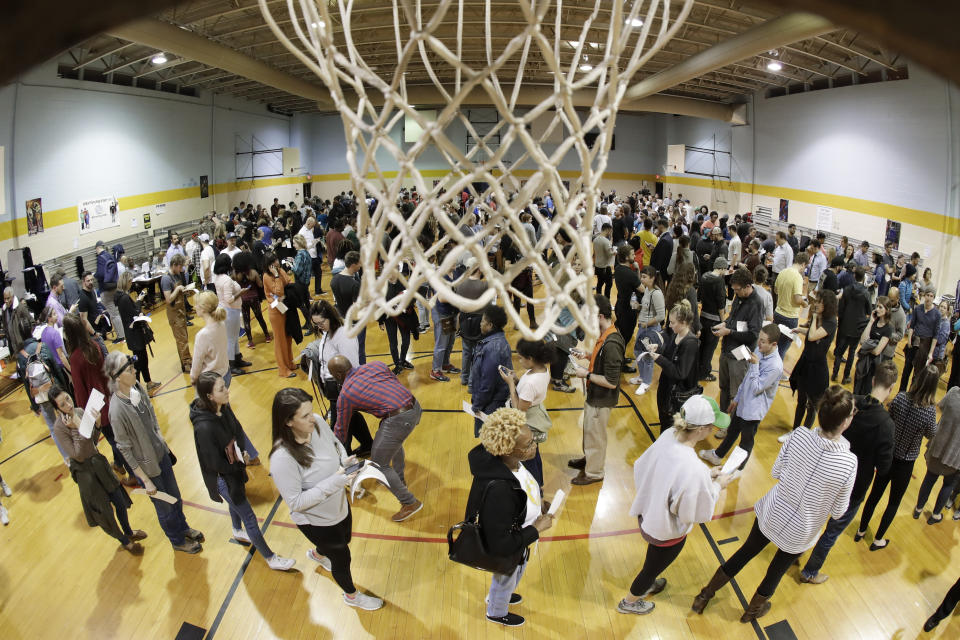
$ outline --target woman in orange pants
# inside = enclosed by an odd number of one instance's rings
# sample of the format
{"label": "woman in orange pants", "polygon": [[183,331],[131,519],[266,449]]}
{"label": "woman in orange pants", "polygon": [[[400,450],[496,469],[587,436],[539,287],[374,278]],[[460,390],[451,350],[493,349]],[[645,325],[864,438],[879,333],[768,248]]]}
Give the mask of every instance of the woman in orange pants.
{"label": "woman in orange pants", "polygon": [[280,267],[279,259],[274,252],[269,252],[264,255],[264,263],[263,284],[267,300],[271,305],[269,309],[269,320],[273,330],[274,338],[274,351],[280,377],[289,378],[296,377],[296,367],[293,361],[291,338],[287,335],[285,327],[285,314],[281,312],[273,305],[274,301],[282,303],[284,299],[284,289],[292,281]]}

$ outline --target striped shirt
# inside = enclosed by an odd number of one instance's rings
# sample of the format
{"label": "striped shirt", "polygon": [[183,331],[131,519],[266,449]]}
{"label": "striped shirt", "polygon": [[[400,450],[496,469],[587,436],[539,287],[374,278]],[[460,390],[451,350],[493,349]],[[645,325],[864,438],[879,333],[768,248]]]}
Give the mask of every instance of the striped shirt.
{"label": "striped shirt", "polygon": [[937,433],[936,410],[935,404],[922,408],[913,404],[905,392],[899,392],[890,405],[889,413],[895,424],[894,443],[894,458],[903,461],[914,461],[919,456],[922,438],[931,438]]}
{"label": "striped shirt", "polygon": [[344,381],[337,402],[337,417],[334,433],[339,440],[346,444],[349,436],[348,429],[350,421],[355,411],[363,411],[371,414],[378,418],[383,418],[395,411],[411,404],[414,398],[411,392],[401,384],[384,362],[373,361],[350,370]]}
{"label": "striped shirt", "polygon": [[801,428],[793,431],[791,436],[783,446],[772,468],[772,476],[779,481],[754,507],[761,532],[781,550],[787,553],[801,553],[814,546],[827,517],[839,518],[846,512],[857,469],[857,458],[850,450],[850,443],[845,439],[829,440],[821,436],[820,428],[812,430]]}

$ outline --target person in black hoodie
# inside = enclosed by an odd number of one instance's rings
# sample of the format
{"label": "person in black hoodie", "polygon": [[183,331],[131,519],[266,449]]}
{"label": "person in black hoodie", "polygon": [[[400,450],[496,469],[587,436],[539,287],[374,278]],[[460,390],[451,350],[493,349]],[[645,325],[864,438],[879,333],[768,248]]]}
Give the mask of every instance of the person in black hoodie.
{"label": "person in black hoodie", "polygon": [[648,349],[654,357],[654,363],[662,368],[656,395],[661,433],[673,425],[673,415],[679,411],[686,397],[678,398],[674,393],[675,389],[681,393],[695,390],[703,391],[697,384],[698,372],[699,341],[692,331],[691,325],[694,319],[694,314],[689,301],[684,298],[670,309],[668,320],[671,331],[667,333],[662,352],[657,354],[657,346],[651,343]]}
{"label": "person in black hoodie", "polygon": [[[849,501],[849,507],[842,517],[829,520],[800,575],[800,581],[805,583],[820,584],[828,579],[827,575],[819,572],[832,546],[857,514],[875,475],[882,478],[889,472],[893,458],[895,425],[883,404],[886,400],[898,376],[898,371],[891,360],[877,364],[870,395],[855,397],[856,414],[843,436],[850,444],[850,451],[856,455],[858,461],[856,474]],[[854,538],[855,542],[863,538],[866,532],[859,530]]]}
{"label": "person in black hoodie", "polygon": [[712,331],[714,326],[721,324],[726,310],[725,275],[728,268],[728,260],[721,256],[714,261],[712,271],[706,271],[700,279],[699,295],[701,303],[700,319],[702,328],[699,343],[699,357],[698,380],[715,381],[716,377],[712,374],[712,361],[719,339]]}
{"label": "person in black hoodie", "polygon": [[229,388],[225,385],[221,376],[215,372],[209,371],[199,374],[196,385],[198,397],[190,404],[190,419],[194,428],[194,437],[201,473],[211,499],[217,502],[226,502],[231,517],[234,539],[245,545],[252,544],[267,561],[271,569],[284,571],[293,567],[295,560],[276,555],[267,544],[260,530],[256,516],[246,497],[244,485],[248,478],[245,468],[246,452],[241,450],[247,440],[242,427],[229,404]]}
{"label": "person in black hoodie", "polygon": [[532,432],[526,424],[526,416],[521,410],[510,408],[501,408],[488,416],[480,432],[481,443],[468,452],[468,461],[473,480],[467,503],[465,520],[471,521],[479,517],[480,532],[490,555],[508,557],[520,554],[519,564],[511,575],[493,573],[487,600],[486,614],[489,621],[506,626],[516,627],[525,623],[522,616],[508,612],[508,605],[522,602],[520,594],[514,592],[527,564],[528,552],[527,548],[539,538],[540,534],[552,526],[554,516],[547,514],[549,503],[544,502],[537,482],[521,463],[532,458],[536,450]]}
{"label": "person in black hoodie", "polygon": [[864,268],[858,266],[854,271],[854,283],[844,288],[840,298],[838,313],[838,322],[837,341],[834,350],[834,359],[832,381],[836,383],[843,357],[844,351],[848,351],[842,384],[849,384],[851,371],[854,363],[855,353],[861,335],[868,322],[872,309],[870,292],[864,285]]}

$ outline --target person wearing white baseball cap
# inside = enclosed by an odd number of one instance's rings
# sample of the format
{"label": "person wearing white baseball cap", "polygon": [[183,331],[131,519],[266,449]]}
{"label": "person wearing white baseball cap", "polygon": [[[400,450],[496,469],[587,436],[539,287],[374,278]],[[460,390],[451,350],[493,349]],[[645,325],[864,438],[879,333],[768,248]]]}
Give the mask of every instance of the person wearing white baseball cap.
{"label": "person wearing white baseball cap", "polygon": [[695,449],[697,443],[709,437],[714,427],[725,428],[730,424],[730,417],[721,411],[716,401],[711,397],[698,395],[688,398],[673,418],[673,426],[665,431],[634,463],[635,497],[629,514],[637,517],[642,537],[648,544],[643,567],[631,585],[629,594],[617,604],[617,612],[641,615],[651,613],[655,604],[643,598],[663,591],[667,579],[658,577],[678,556],[684,545],[687,535],[696,524],[711,521],[721,491],[732,481],[731,475],[721,475],[719,468],[711,470],[698,459]]}

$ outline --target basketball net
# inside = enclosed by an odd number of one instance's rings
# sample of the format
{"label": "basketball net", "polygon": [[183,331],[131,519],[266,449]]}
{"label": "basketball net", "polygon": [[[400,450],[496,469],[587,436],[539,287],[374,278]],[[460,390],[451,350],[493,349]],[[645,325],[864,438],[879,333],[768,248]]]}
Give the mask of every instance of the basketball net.
{"label": "basketball net", "polygon": [[[569,333],[578,325],[591,340],[599,335],[597,306],[593,296],[592,222],[619,106],[635,74],[680,29],[694,1],[654,0],[564,2],[516,0],[517,22],[504,25],[502,2],[456,0],[394,0],[389,4],[342,0],[287,0],[285,14],[274,18],[267,0],[258,0],[265,19],[277,38],[325,83],[343,122],[347,145],[347,162],[359,207],[357,228],[363,272],[359,297],[344,320],[351,336],[378,317],[403,313],[415,299],[426,302],[417,289],[427,283],[441,300],[463,311],[476,311],[498,299],[526,339],[542,339],[548,332]],[[396,59],[387,71],[364,60],[372,7],[392,9]],[[435,121],[413,107],[411,96],[424,87],[408,87],[406,68],[412,62],[423,65],[438,104]],[[451,278],[470,257],[475,258],[489,288],[477,299],[463,298],[453,290],[467,277]],[[548,189],[556,206],[552,221],[531,206],[541,236],[533,243],[519,220],[520,213]],[[463,63],[464,10],[483,11],[483,25],[468,24],[466,38],[484,41],[484,66]],[[479,134],[464,109],[466,105],[494,105],[500,122]],[[449,170],[436,187],[416,165],[426,150],[444,159]],[[487,255],[509,236],[520,258],[499,272]],[[479,227],[467,231],[455,214],[465,188],[474,199]],[[536,331],[511,304],[510,294],[542,307]],[[552,75],[552,86],[528,86],[520,100],[528,62]],[[408,145],[391,135],[401,128],[405,119],[414,121],[424,132],[417,142]],[[530,297],[512,284],[526,269],[532,269],[542,285]],[[411,214],[400,209],[401,190],[415,186],[422,199]],[[580,168],[566,188],[559,168],[567,154],[575,154]],[[431,246],[422,246],[417,237],[435,220],[440,238]],[[385,295],[391,273],[406,285],[403,293],[389,300]],[[475,143],[466,153],[450,136],[463,128]],[[532,122],[545,116],[550,122],[537,138],[532,135]],[[575,321],[560,327],[556,322],[565,308]],[[372,195],[379,203],[371,213],[363,195]],[[560,231],[571,241],[564,255]],[[404,262],[411,267],[407,275],[397,274]],[[596,134],[592,147],[584,140],[587,133]],[[472,183],[490,185],[479,194]],[[350,33],[353,24],[364,24],[367,28]],[[551,256],[560,260],[551,268]]]}

